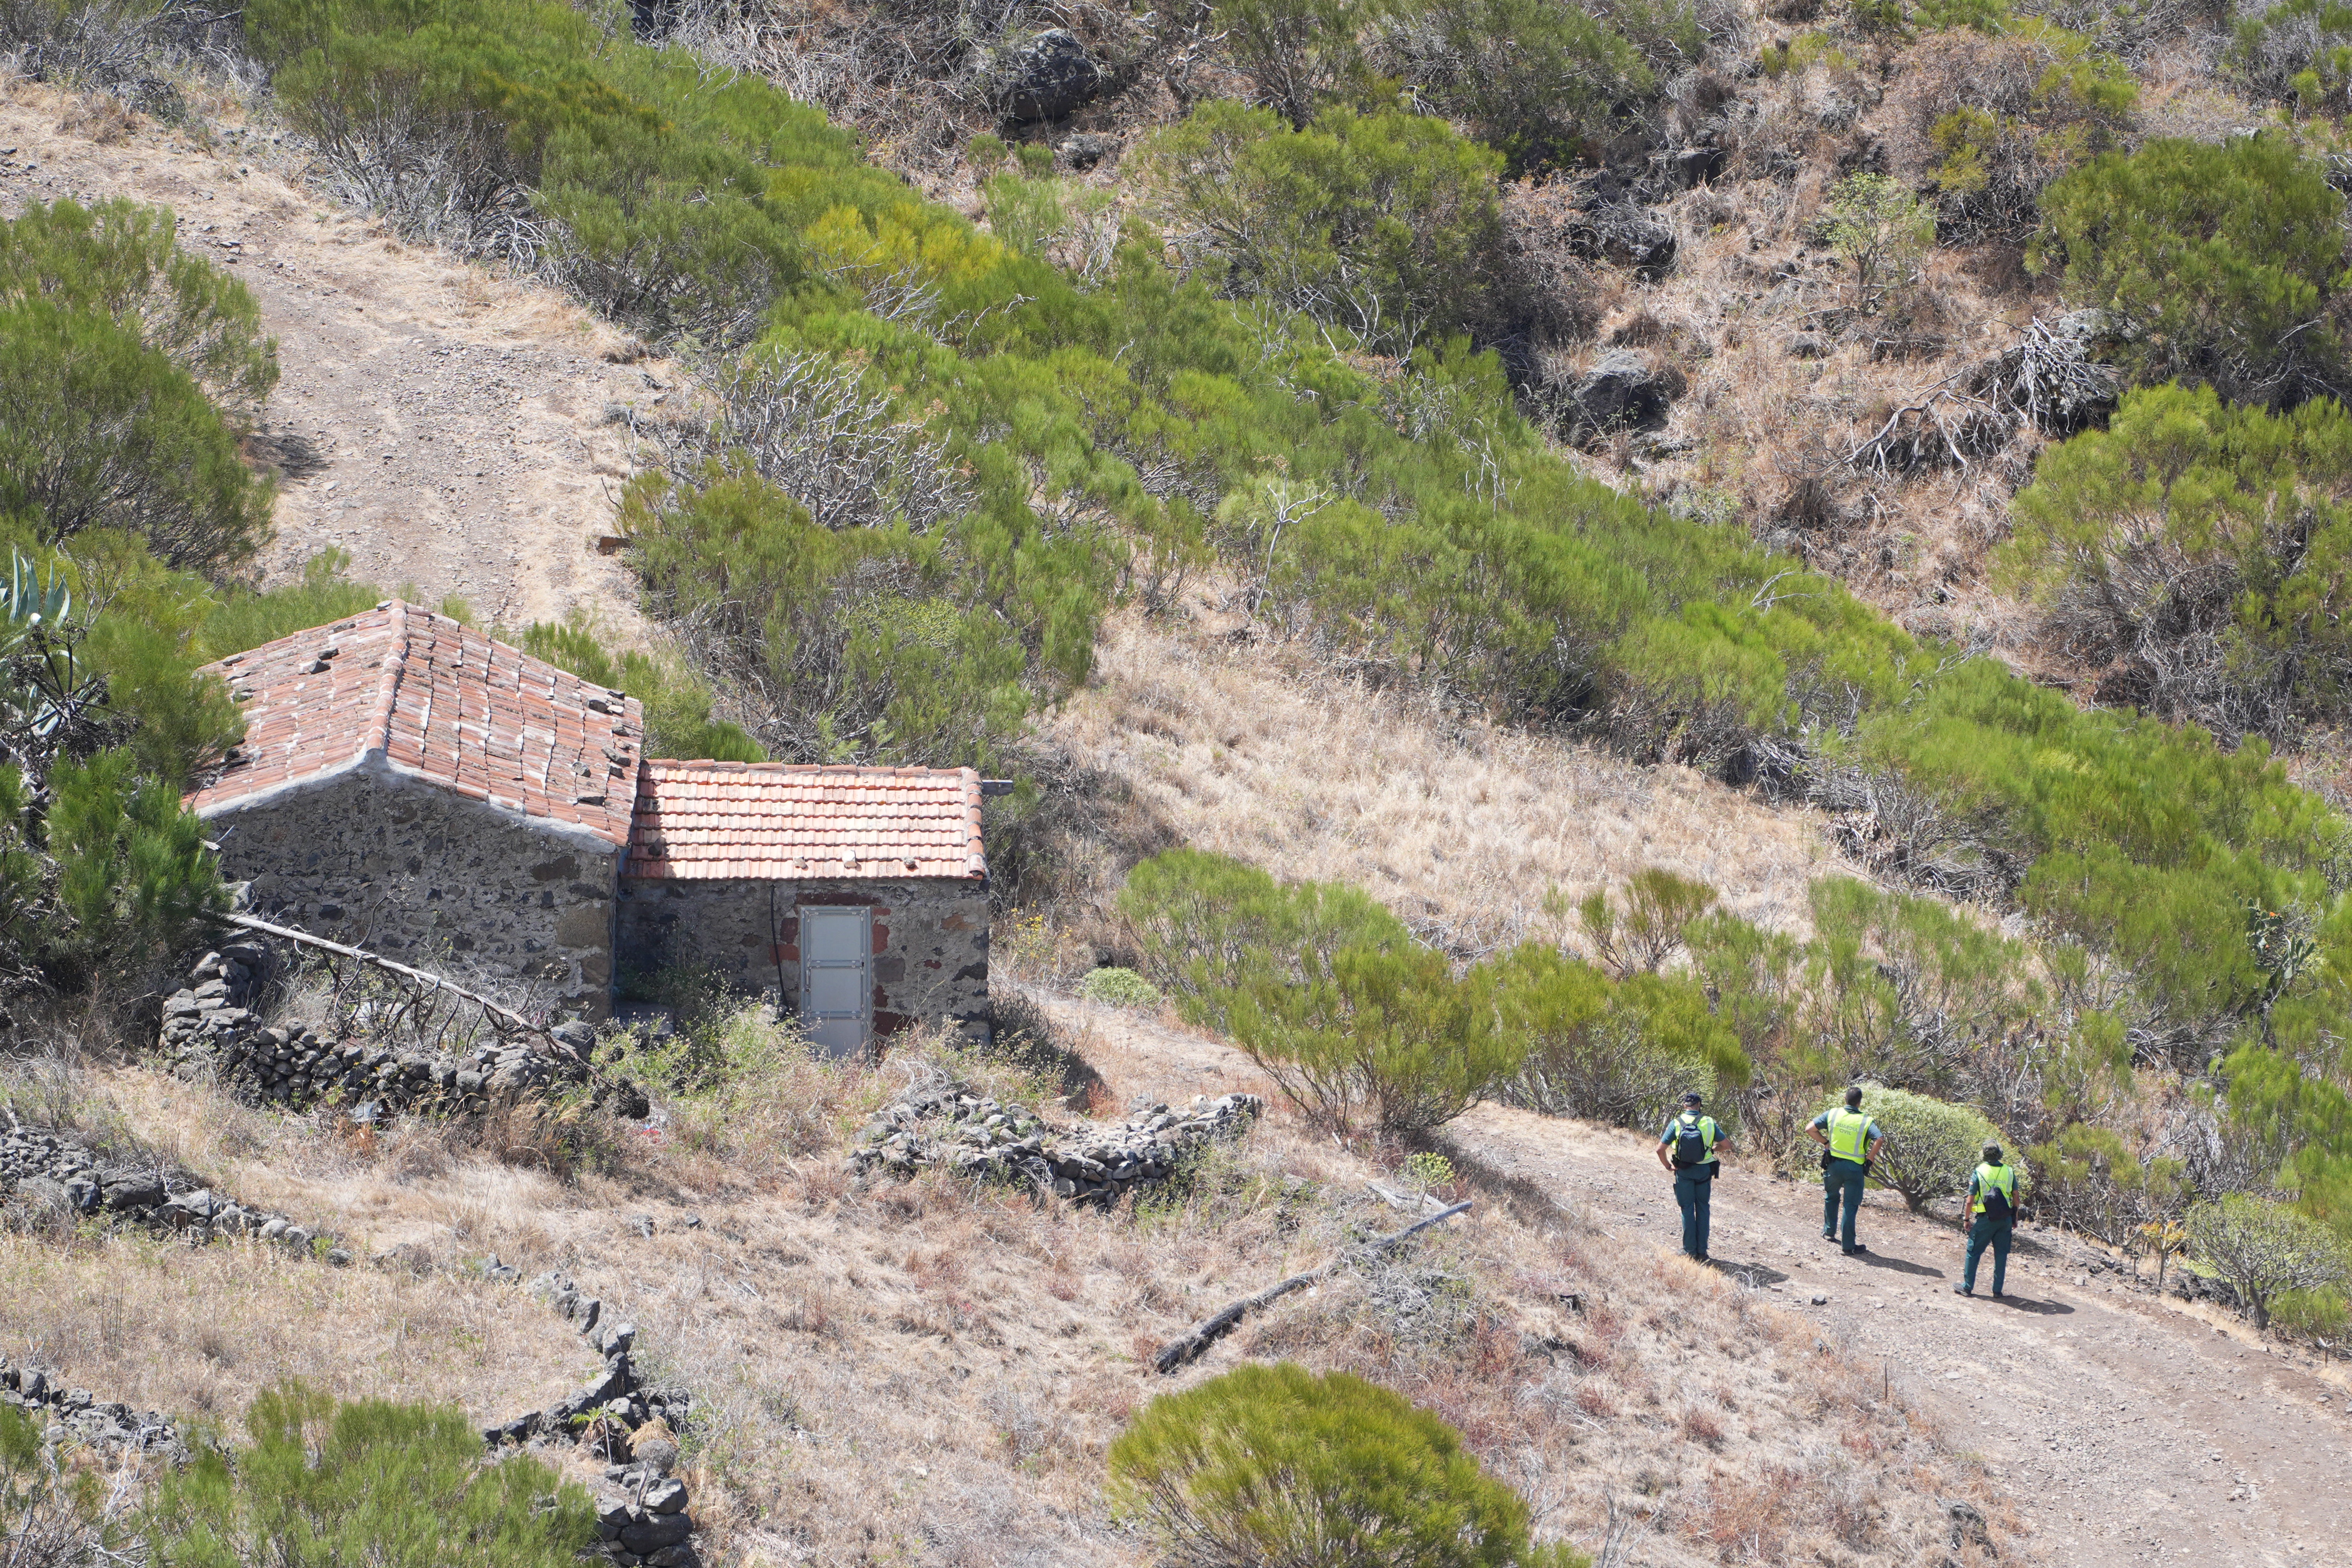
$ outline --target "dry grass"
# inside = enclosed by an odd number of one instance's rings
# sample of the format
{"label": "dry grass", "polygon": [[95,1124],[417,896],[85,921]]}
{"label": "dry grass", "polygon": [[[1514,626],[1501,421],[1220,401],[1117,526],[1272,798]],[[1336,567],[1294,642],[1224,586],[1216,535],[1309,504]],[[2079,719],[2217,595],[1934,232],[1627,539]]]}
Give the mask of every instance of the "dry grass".
{"label": "dry grass", "polygon": [[1232,855],[1286,878],[1351,881],[1387,901],[1425,940],[1470,956],[1532,936],[1562,935],[1543,907],[1549,889],[1577,897],[1654,865],[1713,883],[1731,909],[1769,927],[1805,931],[1805,887],[1838,863],[1810,813],[1775,809],[1687,769],[1635,767],[1587,746],[1519,733],[1433,709],[1415,694],[1346,687],[1305,658],[1279,648],[1227,648],[1125,613],[1105,627],[1094,680],[1048,724],[1046,739],[1080,775],[1116,779],[1129,797],[1119,812],[1059,847],[1055,919],[1078,930],[1116,931],[1109,902],[1131,861],[1176,842]]}
{"label": "dry grass", "polygon": [[[248,1249],[85,1242],[64,1253],[8,1243],[8,1336],[47,1335],[76,1378],[167,1409],[229,1411],[269,1376],[300,1371],[341,1388],[445,1397],[504,1414],[565,1387],[581,1352],[539,1306],[446,1267],[493,1251],[529,1272],[562,1268],[641,1328],[641,1352],[698,1399],[684,1465],[720,1559],[754,1564],[890,1560],[939,1564],[1144,1564],[1149,1548],[1103,1511],[1104,1453],[1130,1415],[1153,1395],[1260,1355],[1360,1371],[1438,1410],[1538,1508],[1544,1532],[1598,1546],[1612,1507],[1641,1522],[1641,1560],[1660,1568],[1712,1562],[1827,1561],[1870,1568],[1933,1559],[1944,1496],[1983,1495],[1983,1484],[1908,1412],[1886,1405],[1804,1323],[1726,1280],[1597,1229],[1529,1194],[1493,1190],[1421,1247],[1285,1302],[1173,1381],[1144,1369],[1152,1349],[1228,1300],[1402,1221],[1365,1186],[1392,1174],[1403,1151],[1335,1147],[1276,1110],[1242,1147],[1206,1160],[1174,1199],[1103,1215],[940,1177],[858,1187],[842,1171],[845,1125],[915,1074],[958,1069],[1048,1105],[1042,1076],[913,1050],[881,1067],[794,1081],[827,1131],[795,1154],[754,1159],[668,1139],[632,1149],[615,1169],[567,1183],[497,1163],[451,1134],[397,1126],[371,1143],[299,1119],[233,1112],[205,1091],[129,1068],[104,1077],[104,1097],[127,1127],[252,1199],[342,1222],[371,1249],[398,1241],[425,1271],[326,1268]],[[1253,1075],[1231,1047],[1101,1010],[1055,1005],[1063,1033],[1081,1015],[1102,1101],[1245,1087]]]}
{"label": "dry grass", "polygon": [[201,1249],[131,1235],[58,1243],[0,1235],[0,1348],[14,1360],[54,1366],[68,1385],[86,1387],[99,1397],[214,1423],[234,1433],[252,1396],[281,1377],[300,1376],[345,1396],[369,1395],[459,1405],[487,1421],[540,1406],[570,1391],[593,1369],[594,1358],[544,1310],[513,1289],[457,1278],[419,1279],[400,1271],[335,1268],[257,1242],[220,1242]]}

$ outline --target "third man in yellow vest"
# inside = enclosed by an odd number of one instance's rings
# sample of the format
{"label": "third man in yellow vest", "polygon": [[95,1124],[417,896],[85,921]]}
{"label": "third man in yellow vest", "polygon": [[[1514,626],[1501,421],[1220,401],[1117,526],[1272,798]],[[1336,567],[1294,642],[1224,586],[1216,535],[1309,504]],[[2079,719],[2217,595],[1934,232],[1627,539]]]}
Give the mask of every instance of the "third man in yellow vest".
{"label": "third man in yellow vest", "polygon": [[1994,1300],[2002,1300],[2007,1260],[2011,1248],[2015,1214],[2016,1170],[2003,1162],[2003,1150],[1997,1144],[1986,1144],[1982,1151],[1983,1162],[1971,1175],[1967,1205],[1970,1218],[1963,1280],[1953,1288],[1956,1293],[1973,1296],[1979,1258],[1989,1245],[1995,1255],[1991,1293]]}

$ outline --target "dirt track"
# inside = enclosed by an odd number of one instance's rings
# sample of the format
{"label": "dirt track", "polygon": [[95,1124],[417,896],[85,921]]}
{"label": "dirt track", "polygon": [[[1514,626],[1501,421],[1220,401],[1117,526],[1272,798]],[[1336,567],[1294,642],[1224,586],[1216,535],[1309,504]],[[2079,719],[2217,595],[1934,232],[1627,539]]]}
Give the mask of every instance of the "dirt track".
{"label": "dirt track", "polygon": [[[2342,1364],[2319,1370],[2266,1351],[2242,1321],[2087,1276],[2083,1247],[2057,1233],[2021,1231],[2007,1280],[2013,1301],[1991,1302],[1983,1272],[1976,1300],[1950,1293],[1963,1263],[1959,1234],[1950,1222],[1912,1217],[1892,1194],[1869,1194],[1859,1236],[1869,1252],[1850,1259],[1821,1238],[1821,1189],[1730,1162],[1715,1196],[1711,1249],[1721,1267],[1780,1305],[1816,1319],[1831,1342],[1872,1363],[2004,1480],[2036,1532],[2028,1557],[2071,1568],[2190,1561],[2214,1568],[2336,1568],[2352,1563],[2347,1476],[2352,1476],[2352,1382]],[[1484,1105],[1445,1129],[1444,1141],[1470,1163],[1538,1185],[1556,1202],[1614,1235],[1651,1233],[1663,1249],[1679,1247],[1679,1215],[1647,1135]],[[1055,998],[1048,1007],[1076,1037],[1113,1037],[1131,1082],[1113,1082],[1114,1092],[1190,1093],[1268,1088],[1248,1058],[1228,1046],[1128,1013]]]}
{"label": "dirt track", "polygon": [[404,246],[370,220],[313,199],[272,166],[266,143],[243,150],[224,132],[211,151],[163,126],[84,121],[71,100],[48,89],[14,81],[0,90],[0,216],[14,216],[31,202],[126,196],[173,209],[184,246],[220,261],[249,287],[278,344],[282,373],[255,447],[280,472],[282,488],[267,568],[283,574],[326,547],[348,550],[353,576],[393,590],[411,583],[426,603],[458,595],[487,622],[513,626],[588,606],[625,638],[638,619],[617,562],[595,552],[630,467],[627,408],[648,414],[669,396],[675,372],[660,362],[614,363],[623,341],[551,289],[503,280],[435,251]]}

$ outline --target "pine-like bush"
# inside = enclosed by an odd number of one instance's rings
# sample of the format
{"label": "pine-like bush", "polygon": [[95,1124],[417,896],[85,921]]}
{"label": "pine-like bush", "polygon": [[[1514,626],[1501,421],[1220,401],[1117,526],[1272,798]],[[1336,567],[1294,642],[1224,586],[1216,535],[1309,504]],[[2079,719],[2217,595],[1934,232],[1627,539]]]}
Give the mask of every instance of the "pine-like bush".
{"label": "pine-like bush", "polygon": [[2282,134],[2267,133],[2212,144],[2177,139],[2154,139],[2133,153],[2105,154],[2048,186],[2041,198],[2045,224],[2028,258],[2039,266],[2057,268],[2072,301],[2103,310],[2132,368],[2147,382],[2179,377],[2207,380],[2232,397],[2266,399],[2292,394],[2307,375],[2333,365],[2341,348],[2322,312],[2345,263],[2342,198],[2330,187],[2326,170]]}
{"label": "pine-like bush", "polygon": [[341,1403],[298,1383],[262,1394],[247,1415],[253,1445],[231,1458],[214,1449],[162,1482],[143,1525],[153,1568],[233,1568],[254,1563],[304,1564],[308,1568],[572,1568],[593,1542],[593,1516],[586,1492],[529,1456],[497,1461],[485,1456],[479,1435],[461,1410],[369,1400]]}
{"label": "pine-like bush", "polygon": [[1590,1560],[1566,1545],[1538,1545],[1530,1540],[1528,1505],[1511,1489],[1486,1474],[1451,1426],[1391,1392],[1343,1372],[1318,1376],[1293,1363],[1244,1366],[1190,1390],[1155,1399],[1111,1447],[1108,1467],[1120,1501],[1160,1537],[1169,1563],[1182,1568],[1580,1568]]}

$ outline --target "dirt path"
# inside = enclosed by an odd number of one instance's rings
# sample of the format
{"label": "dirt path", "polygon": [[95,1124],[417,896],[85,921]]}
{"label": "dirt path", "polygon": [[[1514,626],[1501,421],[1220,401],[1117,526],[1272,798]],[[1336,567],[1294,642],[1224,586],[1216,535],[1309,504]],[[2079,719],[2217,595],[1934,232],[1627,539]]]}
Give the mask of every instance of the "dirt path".
{"label": "dirt path", "polygon": [[[2084,1266],[2093,1254],[2060,1233],[2021,1232],[2007,1279],[2013,1302],[1955,1297],[1963,1248],[1951,1224],[1910,1216],[1892,1194],[1869,1194],[1859,1236],[1869,1252],[1850,1259],[1820,1237],[1821,1189],[1731,1163],[1716,1193],[1711,1248],[1720,1265],[1781,1305],[1816,1319],[1831,1341],[1871,1363],[1989,1464],[2034,1528],[2033,1554],[2068,1568],[2194,1561],[2210,1568],[2335,1568],[2351,1564],[2352,1382],[2341,1366],[2315,1370],[2266,1351],[2236,1318],[2136,1290],[2110,1273],[2098,1284]],[[1444,1130],[1445,1142],[1493,1172],[1535,1183],[1560,1205],[1615,1236],[1653,1235],[1664,1250],[1679,1247],[1679,1215],[1647,1135],[1484,1105]],[[1247,1057],[1223,1043],[1132,1013],[1039,995],[1120,1098],[1270,1089]]]}
{"label": "dirt path", "polygon": [[125,196],[170,207],[179,216],[183,246],[223,262],[254,291],[283,369],[255,447],[283,476],[267,570],[284,574],[324,548],[348,550],[353,576],[394,589],[411,584],[425,602],[463,596],[485,622],[514,626],[589,606],[625,638],[638,626],[618,561],[597,554],[595,538],[610,531],[615,496],[630,471],[627,408],[648,413],[668,396],[675,372],[662,362],[614,363],[624,342],[553,290],[501,280],[437,252],[404,246],[370,220],[313,199],[275,167],[268,142],[220,126],[210,151],[171,129],[94,114],[50,88],[0,82],[0,215],[15,216],[30,202]]}

